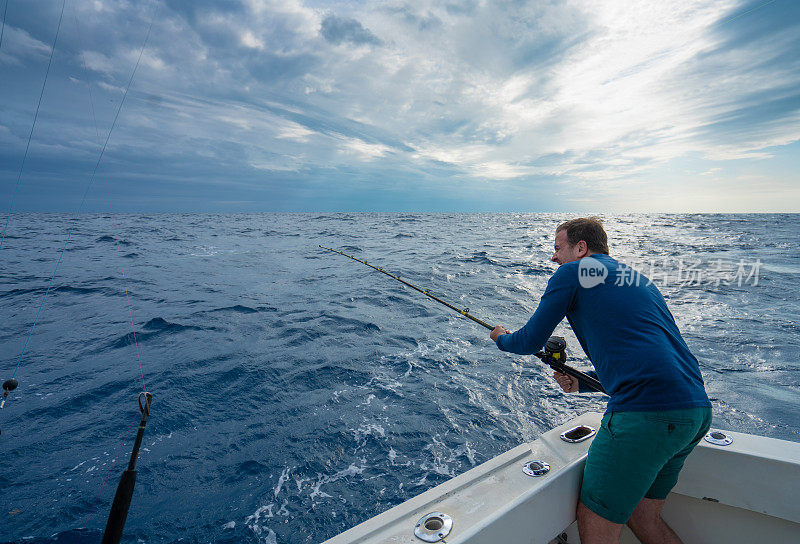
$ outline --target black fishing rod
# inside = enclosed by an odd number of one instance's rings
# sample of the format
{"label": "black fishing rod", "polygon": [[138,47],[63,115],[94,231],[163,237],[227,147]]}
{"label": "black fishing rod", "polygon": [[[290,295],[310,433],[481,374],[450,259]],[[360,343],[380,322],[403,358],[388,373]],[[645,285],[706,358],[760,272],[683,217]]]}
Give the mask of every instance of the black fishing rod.
{"label": "black fishing rod", "polygon": [[[533,354],[555,371],[572,376],[580,381],[587,387],[596,392],[606,393],[599,381],[583,372],[568,366],[564,362],[566,358],[566,341],[561,337],[552,336],[546,344],[544,351]],[[490,330],[496,328],[484,321],[471,315],[468,309],[461,309],[445,301],[426,290],[422,289],[379,267],[345,253],[319,244],[320,248],[342,255],[372,268],[394,279],[455,311],[465,317]]]}
{"label": "black fishing rod", "polygon": [[152,397],[151,393],[145,391],[140,394],[138,400],[142,415],[127,470],[123,472],[113,500],[101,544],[119,544],[131,503],[137,474],[135,467],[150,411]]}

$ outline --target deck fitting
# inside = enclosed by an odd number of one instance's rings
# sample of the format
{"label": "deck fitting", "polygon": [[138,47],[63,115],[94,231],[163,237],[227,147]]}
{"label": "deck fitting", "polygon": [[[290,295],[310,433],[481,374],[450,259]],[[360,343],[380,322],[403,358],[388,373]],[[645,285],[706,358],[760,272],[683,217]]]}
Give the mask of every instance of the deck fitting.
{"label": "deck fitting", "polygon": [[438,542],[448,536],[452,529],[453,525],[453,521],[450,516],[441,512],[431,512],[422,517],[416,524],[414,532],[415,536],[421,540],[433,543]]}
{"label": "deck fitting", "polygon": [[707,434],[704,438],[706,442],[719,446],[725,446],[730,445],[733,441],[733,437],[725,432],[714,430]]}
{"label": "deck fitting", "polygon": [[524,463],[522,471],[527,475],[530,476],[542,476],[546,474],[550,471],[550,465],[543,461],[538,460],[535,460]]}

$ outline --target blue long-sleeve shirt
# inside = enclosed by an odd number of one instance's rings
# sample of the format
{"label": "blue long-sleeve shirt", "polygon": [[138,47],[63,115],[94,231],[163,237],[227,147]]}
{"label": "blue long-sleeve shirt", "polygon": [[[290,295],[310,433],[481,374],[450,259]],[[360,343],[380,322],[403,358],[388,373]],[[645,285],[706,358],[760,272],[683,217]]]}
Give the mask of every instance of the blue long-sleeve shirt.
{"label": "blue long-sleeve shirt", "polygon": [[640,411],[676,409],[710,405],[704,386],[697,359],[690,352],[659,290],[644,276],[607,255],[597,254],[560,266],[551,278],[534,314],[524,327],[511,334],[499,335],[497,345],[501,350],[521,354],[531,354],[539,351],[562,319],[566,316],[579,342],[595,368],[597,377],[610,396],[607,411]]}

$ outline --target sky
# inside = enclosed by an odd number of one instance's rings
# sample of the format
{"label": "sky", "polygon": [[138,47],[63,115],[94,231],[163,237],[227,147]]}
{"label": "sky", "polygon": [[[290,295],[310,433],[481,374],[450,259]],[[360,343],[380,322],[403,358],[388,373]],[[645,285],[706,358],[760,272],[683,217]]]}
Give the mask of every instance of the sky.
{"label": "sky", "polygon": [[[501,1],[485,0],[400,1],[236,0],[67,0],[54,48],[62,0],[0,0],[4,20],[0,48],[0,211],[234,212],[282,211],[515,212],[800,212],[800,3],[795,0],[636,1],[632,0]],[[113,131],[108,135],[152,22],[151,32]],[[42,99],[26,158],[25,153],[40,94]],[[106,137],[108,145],[93,176]],[[51,52],[52,66],[41,93]]]}

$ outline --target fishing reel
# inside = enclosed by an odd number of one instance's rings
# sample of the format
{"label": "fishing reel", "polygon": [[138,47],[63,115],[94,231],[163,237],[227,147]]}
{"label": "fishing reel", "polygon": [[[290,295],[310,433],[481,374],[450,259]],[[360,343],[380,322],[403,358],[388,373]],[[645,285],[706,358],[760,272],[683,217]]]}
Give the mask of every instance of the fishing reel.
{"label": "fishing reel", "polygon": [[17,388],[18,384],[18,380],[12,378],[7,380],[3,383],[2,387],[4,391],[2,398],[0,401],[0,410],[4,407],[8,394],[12,391]]}
{"label": "fishing reel", "polygon": [[565,363],[567,359],[566,348],[566,340],[560,336],[551,336],[546,342],[543,350],[533,354],[554,370],[563,373],[572,373],[573,369],[569,369]]}
{"label": "fishing reel", "polygon": [[551,336],[547,341],[544,347],[544,357],[542,360],[548,359],[548,364],[551,360],[556,363],[565,363],[567,358],[566,349],[566,342],[564,337],[556,336]]}
{"label": "fishing reel", "polygon": [[17,388],[18,384],[18,380],[12,378],[7,380],[3,383],[2,387],[4,391],[2,399],[0,402],[0,407],[1,409],[4,405],[7,397],[10,392]]}
{"label": "fishing reel", "polygon": [[565,364],[567,359],[566,348],[566,341],[563,337],[557,336],[551,336],[547,341],[543,350],[535,354],[535,355],[554,370],[563,374],[567,374],[579,380],[583,385],[592,390],[597,392],[606,393],[600,382],[595,378],[590,376],[585,373],[570,367]]}

